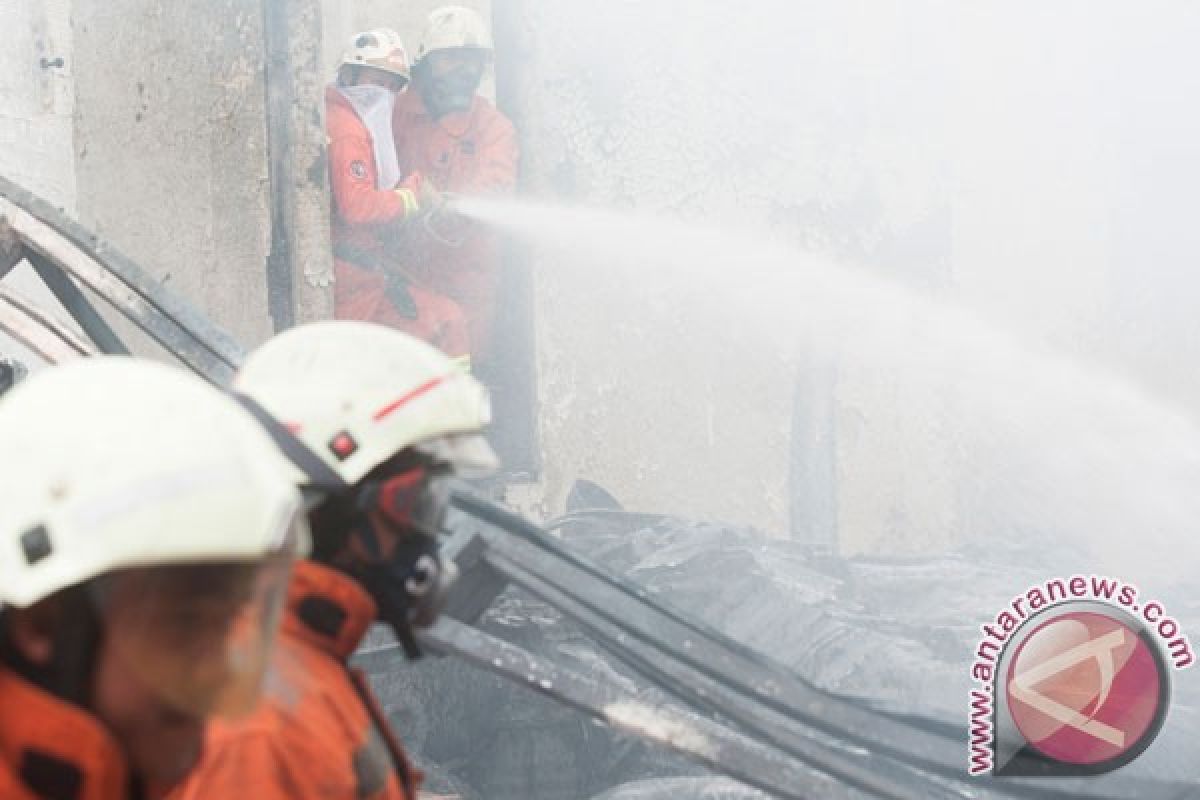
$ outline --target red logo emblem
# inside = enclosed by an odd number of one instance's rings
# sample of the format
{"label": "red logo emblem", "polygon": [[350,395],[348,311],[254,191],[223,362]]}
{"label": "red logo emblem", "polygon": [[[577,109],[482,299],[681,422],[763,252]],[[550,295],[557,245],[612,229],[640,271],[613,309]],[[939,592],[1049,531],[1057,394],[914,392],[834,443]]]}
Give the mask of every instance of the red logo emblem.
{"label": "red logo emblem", "polygon": [[1048,758],[1065,764],[1096,765],[1137,756],[1157,734],[1167,696],[1165,675],[1160,660],[1139,632],[1118,619],[1103,613],[1080,611],[1059,615],[1037,627],[1020,645],[1010,663],[1004,686],[1012,719],[1028,745]]}

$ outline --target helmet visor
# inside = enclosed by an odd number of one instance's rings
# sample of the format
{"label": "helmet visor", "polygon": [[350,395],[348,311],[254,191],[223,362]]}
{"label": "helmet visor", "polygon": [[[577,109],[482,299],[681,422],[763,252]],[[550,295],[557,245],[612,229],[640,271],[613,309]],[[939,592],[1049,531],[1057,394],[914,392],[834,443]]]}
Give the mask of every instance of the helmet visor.
{"label": "helmet visor", "polygon": [[494,451],[482,435],[473,433],[444,435],[416,445],[415,449],[429,457],[436,463],[450,466],[457,477],[470,480],[490,476],[499,468],[499,461]]}
{"label": "helmet visor", "polygon": [[257,703],[284,607],[291,567],[306,536],[302,515],[292,520],[284,548],[258,561],[170,565],[130,569],[107,574],[93,584],[104,629],[104,645],[133,679],[172,709],[194,716],[236,718],[249,713]]}

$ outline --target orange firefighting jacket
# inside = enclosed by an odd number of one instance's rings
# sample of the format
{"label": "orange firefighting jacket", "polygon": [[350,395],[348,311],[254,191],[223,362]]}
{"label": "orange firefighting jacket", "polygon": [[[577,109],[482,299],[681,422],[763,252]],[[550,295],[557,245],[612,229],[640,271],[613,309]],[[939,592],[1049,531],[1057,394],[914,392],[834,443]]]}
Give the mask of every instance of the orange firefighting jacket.
{"label": "orange firefighting jacket", "polygon": [[388,270],[395,270],[396,258],[391,246],[408,211],[396,191],[376,189],[377,173],[372,136],[348,100],[333,85],[326,89],[327,124],[332,216],[331,232],[335,259],[335,314],[336,318],[369,321],[392,327],[431,343],[453,357],[469,353],[466,319],[456,302],[427,288],[411,285],[406,289],[414,307],[408,314],[388,296]]}
{"label": "orange firefighting jacket", "polygon": [[[448,114],[436,120],[427,111],[419,91],[411,88],[396,98],[393,120],[397,156],[401,173],[419,173],[440,191],[475,196],[510,194],[515,189],[519,158],[517,138],[513,124],[486,99],[476,96],[470,110]],[[497,235],[485,228],[460,221],[438,241],[421,226],[413,226],[401,232],[403,269],[437,293],[447,295],[463,309],[469,322],[473,355],[487,354],[497,295],[502,249]],[[446,242],[462,242],[457,247]]]}
{"label": "orange firefighting jacket", "polygon": [[335,258],[335,318],[368,321],[394,328],[431,344],[453,358],[470,354],[466,316],[459,305],[449,298],[410,282],[405,289],[415,311],[411,314],[402,313],[388,295],[388,277],[381,272],[364,268],[349,261]]}
{"label": "orange firefighting jacket", "polygon": [[376,162],[371,134],[351,104],[334,85],[326,88],[326,117],[330,182],[332,197],[332,236],[335,247],[340,243],[350,244],[366,251],[378,251],[382,246],[382,226],[402,220],[407,212],[402,198],[390,188],[378,190]]}
{"label": "orange firefighting jacket", "polygon": [[360,672],[346,664],[376,615],[376,605],[356,581],[336,571],[306,560],[296,566],[289,591],[286,613],[260,707],[245,721],[212,723],[200,765],[171,800],[211,800],[215,798],[254,798],[258,800],[415,800],[419,776],[395,741]]}
{"label": "orange firefighting jacket", "polygon": [[70,797],[76,800],[125,800],[129,791],[126,760],[118,744],[104,726],[88,713],[45,692],[4,667],[0,667],[0,797],[4,800],[42,800],[49,797]]}

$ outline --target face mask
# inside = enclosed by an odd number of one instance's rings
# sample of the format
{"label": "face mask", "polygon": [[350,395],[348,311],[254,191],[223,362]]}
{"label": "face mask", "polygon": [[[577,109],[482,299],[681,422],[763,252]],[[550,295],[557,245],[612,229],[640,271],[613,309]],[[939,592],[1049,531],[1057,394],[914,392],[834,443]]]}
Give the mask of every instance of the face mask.
{"label": "face mask", "polygon": [[392,91],[382,86],[366,84],[364,85],[344,86],[339,89],[361,115],[371,111],[382,105],[390,105],[394,96]]}
{"label": "face mask", "polygon": [[422,83],[422,95],[428,109],[436,117],[449,113],[469,110],[483,76],[483,64],[473,64],[461,66],[454,70],[436,77],[431,76]]}
{"label": "face mask", "polygon": [[409,658],[420,655],[413,629],[432,625],[444,605],[458,571],[452,562],[443,562],[439,553],[438,537],[449,503],[449,483],[444,476],[431,476],[425,468],[418,467],[393,474],[380,480],[363,482],[358,488],[357,504],[359,512],[356,527],[350,538],[348,571],[366,588],[377,604],[380,619],[390,625]]}
{"label": "face mask", "polygon": [[390,89],[376,85],[339,86],[339,90],[354,108],[358,116],[371,134],[376,164],[378,189],[392,189],[401,176],[395,152],[392,130],[392,115],[396,96]]}

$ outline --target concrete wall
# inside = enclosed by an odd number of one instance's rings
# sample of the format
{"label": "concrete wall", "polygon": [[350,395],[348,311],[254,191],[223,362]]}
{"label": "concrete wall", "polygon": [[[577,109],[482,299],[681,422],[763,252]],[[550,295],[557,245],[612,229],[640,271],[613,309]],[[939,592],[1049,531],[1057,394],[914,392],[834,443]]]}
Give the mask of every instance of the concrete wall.
{"label": "concrete wall", "polygon": [[[5,0],[0,3],[0,31],[4,31],[4,46],[0,48],[0,173],[68,210],[75,209],[76,192],[73,150],[74,63],[69,0]],[[36,298],[48,309],[58,306],[26,264],[20,266],[4,281],[26,295]],[[0,349],[33,363],[30,355],[14,343],[3,338]],[[55,62],[61,57],[63,66],[42,65],[41,61]]]}
{"label": "concrete wall", "polygon": [[147,0],[82,0],[73,11],[77,45],[76,159],[80,220],[149,269],[154,276],[198,304],[245,342],[262,341],[271,330],[266,311],[266,259],[268,248],[267,168],[264,115],[262,8],[258,0],[217,0],[213,2],[160,3]]}
{"label": "concrete wall", "polygon": [[[74,10],[78,78],[75,117],[75,148],[80,220],[145,266],[156,277],[212,315],[242,341],[250,345],[266,338],[274,327],[268,314],[267,269],[271,225],[264,73],[266,58],[263,3],[258,0],[227,0],[162,3],[155,0],[79,0]],[[295,240],[290,245],[295,261],[295,300],[301,319],[326,315],[328,290],[307,285],[303,275],[328,272],[328,237],[317,56],[320,19],[315,3],[283,2],[296,47],[295,57],[280,68],[293,71],[296,89],[287,154],[297,206],[289,206]],[[305,26],[315,32],[305,40]]]}
{"label": "concrete wall", "polygon": [[[6,0],[0,4],[0,30],[4,31],[4,47],[0,49],[0,173],[68,209],[74,206],[75,180],[72,147],[73,80],[76,70],[73,55],[69,0]],[[63,58],[63,66],[41,67],[42,58],[52,62]]]}

